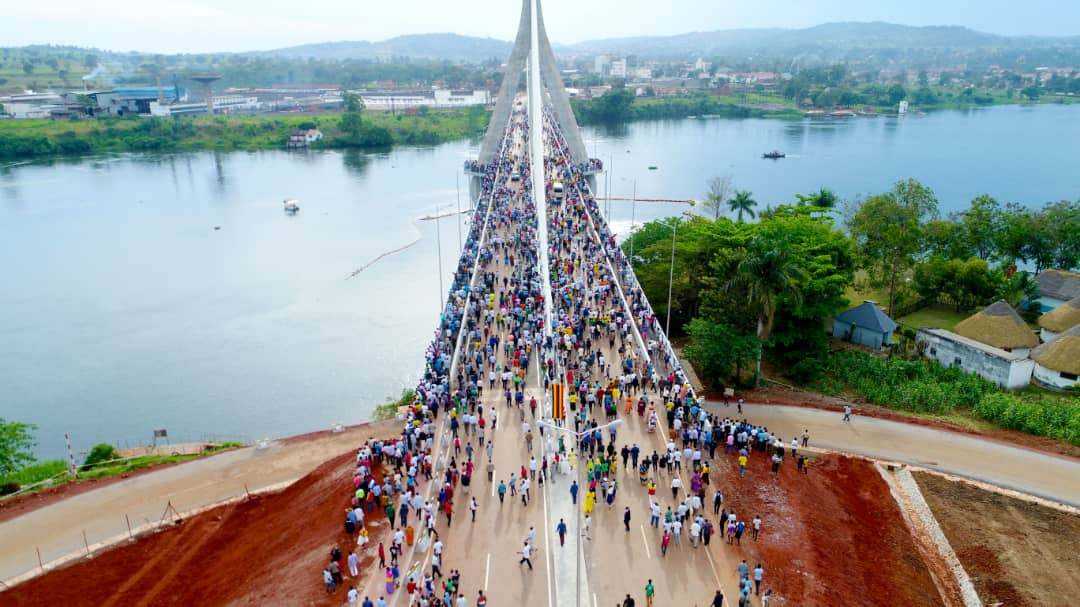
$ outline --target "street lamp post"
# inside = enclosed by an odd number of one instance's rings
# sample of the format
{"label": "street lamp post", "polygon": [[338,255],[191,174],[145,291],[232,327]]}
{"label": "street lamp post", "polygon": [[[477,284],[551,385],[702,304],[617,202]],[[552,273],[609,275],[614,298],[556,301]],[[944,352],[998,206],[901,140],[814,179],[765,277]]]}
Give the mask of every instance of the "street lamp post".
{"label": "street lamp post", "polygon": [[439,280],[439,312],[441,317],[444,304],[444,300],[445,294],[443,284],[442,255],[441,252],[441,231],[440,226],[441,220],[439,216],[442,207],[437,207],[435,214],[437,249],[437,264]]}
{"label": "street lamp post", "polygon": [[673,273],[675,254],[675,246],[678,218],[672,225],[672,241],[671,258],[669,270],[669,286],[668,293],[667,314],[665,332],[665,337],[670,341],[670,325],[671,315],[672,295]]}
{"label": "street lamp post", "polygon": [[[584,557],[581,533],[581,508],[574,503],[575,517],[577,554],[576,555],[576,590],[575,603],[576,607],[580,607],[580,599],[582,591],[581,584],[581,564]],[[575,449],[579,446],[581,437],[589,433],[608,428],[623,423],[621,418],[614,421],[594,428],[590,428],[582,433],[545,421],[541,420],[536,423],[549,428],[557,432],[562,432],[573,436]],[[581,462],[582,456],[578,452],[578,465],[574,472],[580,487],[584,485],[580,472],[582,468]]]}

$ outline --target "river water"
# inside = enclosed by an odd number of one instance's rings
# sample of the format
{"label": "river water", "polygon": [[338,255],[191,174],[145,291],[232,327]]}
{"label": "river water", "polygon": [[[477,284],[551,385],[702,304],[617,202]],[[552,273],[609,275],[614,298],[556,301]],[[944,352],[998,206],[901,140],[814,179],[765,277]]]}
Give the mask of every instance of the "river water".
{"label": "river water", "polygon": [[[439,243],[444,280],[448,280],[459,249],[457,216],[431,222],[418,217],[457,208],[455,178],[464,160],[476,155],[476,142],[456,142],[428,148],[400,148],[384,154],[333,151],[308,153],[256,152],[133,155],[0,166],[0,250],[7,265],[0,292],[0,417],[36,423],[41,456],[61,456],[67,431],[78,451],[98,442],[148,442],[154,428],[166,428],[174,442],[214,437],[255,439],[293,434],[366,419],[375,405],[414,381],[439,308]],[[845,198],[885,190],[897,179],[914,176],[936,189],[945,211],[958,209],[979,192],[1027,204],[1080,196],[1080,107],[1043,106],[1036,108],[1007,107],[896,118],[806,121],[699,119],[638,123],[617,129],[586,129],[588,150],[610,163],[612,196],[640,197],[701,198],[710,176],[730,174],[737,188],[750,189],[762,204],[784,201],[826,185]],[[687,206],[640,204],[633,211],[637,222],[684,211]],[[632,204],[612,202],[613,222],[623,230],[630,226]],[[416,242],[348,279],[349,274],[383,253]],[[281,212],[283,198],[298,198],[302,208],[294,217]],[[762,151],[783,149],[789,156],[777,162],[760,159]],[[463,178],[461,207],[469,206]]]}

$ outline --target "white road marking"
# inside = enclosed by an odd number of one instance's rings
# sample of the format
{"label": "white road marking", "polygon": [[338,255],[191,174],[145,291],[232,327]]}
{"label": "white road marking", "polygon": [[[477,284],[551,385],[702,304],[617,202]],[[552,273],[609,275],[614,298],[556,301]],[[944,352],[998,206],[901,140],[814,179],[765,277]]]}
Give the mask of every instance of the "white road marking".
{"label": "white road marking", "polygon": [[642,532],[643,542],[647,556],[647,558],[651,558],[651,553],[649,549],[648,542],[645,530],[643,525],[640,526]]}
{"label": "white road marking", "polygon": [[486,565],[484,581],[484,591],[487,592],[488,590],[488,585],[490,570],[490,565],[491,553],[489,552],[486,559]]}
{"label": "white road marking", "polygon": [[709,551],[706,546],[705,552],[707,556],[710,563],[710,568],[714,576],[718,588],[722,587],[721,581],[716,571],[716,567],[714,562]]}

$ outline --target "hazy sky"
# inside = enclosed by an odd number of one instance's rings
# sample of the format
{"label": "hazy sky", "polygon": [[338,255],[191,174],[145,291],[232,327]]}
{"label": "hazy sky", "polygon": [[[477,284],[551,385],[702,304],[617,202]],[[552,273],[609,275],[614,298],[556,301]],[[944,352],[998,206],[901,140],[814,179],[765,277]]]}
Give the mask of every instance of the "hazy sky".
{"label": "hazy sky", "polygon": [[[83,0],[52,0],[36,2],[10,0],[0,12],[0,46],[40,43],[73,44],[107,49],[170,52],[244,51],[334,40],[379,40],[402,34],[448,32],[509,39],[514,35],[520,0],[317,0],[311,3],[294,0],[111,0],[102,3]],[[657,35],[743,27],[803,27],[831,21],[859,21],[880,20],[913,25],[955,24],[999,34],[1080,35],[1080,0],[798,0],[547,0],[543,5],[550,38],[561,43],[616,36]]]}

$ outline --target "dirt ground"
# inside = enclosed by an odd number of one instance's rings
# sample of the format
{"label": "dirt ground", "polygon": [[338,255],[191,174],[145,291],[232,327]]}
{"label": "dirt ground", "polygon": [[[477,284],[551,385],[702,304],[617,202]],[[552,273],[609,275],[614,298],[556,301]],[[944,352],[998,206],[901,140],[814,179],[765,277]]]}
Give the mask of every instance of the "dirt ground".
{"label": "dirt ground", "polygon": [[774,477],[763,454],[754,453],[746,477],[740,479],[732,458],[720,457],[718,474],[725,497],[724,508],[736,510],[740,519],[749,520],[759,514],[764,522],[760,539],[755,543],[748,533],[736,549],[737,558],[745,558],[752,569],[757,562],[772,564],[764,585],[783,598],[775,603],[802,607],[811,606],[902,605],[910,607],[940,605],[940,596],[885,482],[869,461],[838,456],[816,456],[806,475],[798,474],[790,457],[786,458],[779,474]]}
{"label": "dirt ground", "polygon": [[[344,509],[348,504],[354,455],[351,450],[327,462],[281,492],[213,509],[169,528],[25,582],[0,595],[0,603],[13,606],[46,605],[156,606],[210,604],[259,605],[279,604],[300,605],[342,605],[345,589],[327,596],[320,576],[334,544],[341,546],[346,555],[353,542],[343,529]],[[375,516],[368,528],[374,540],[385,521]],[[367,572],[372,557],[362,555],[361,577]]]}
{"label": "dirt ground", "polygon": [[948,480],[937,475],[915,472],[915,477],[927,501],[956,554],[971,578],[985,606],[1002,605],[1009,607],[1043,606],[1060,607],[1080,605],[1080,517],[1015,498],[983,490],[967,483]]}

